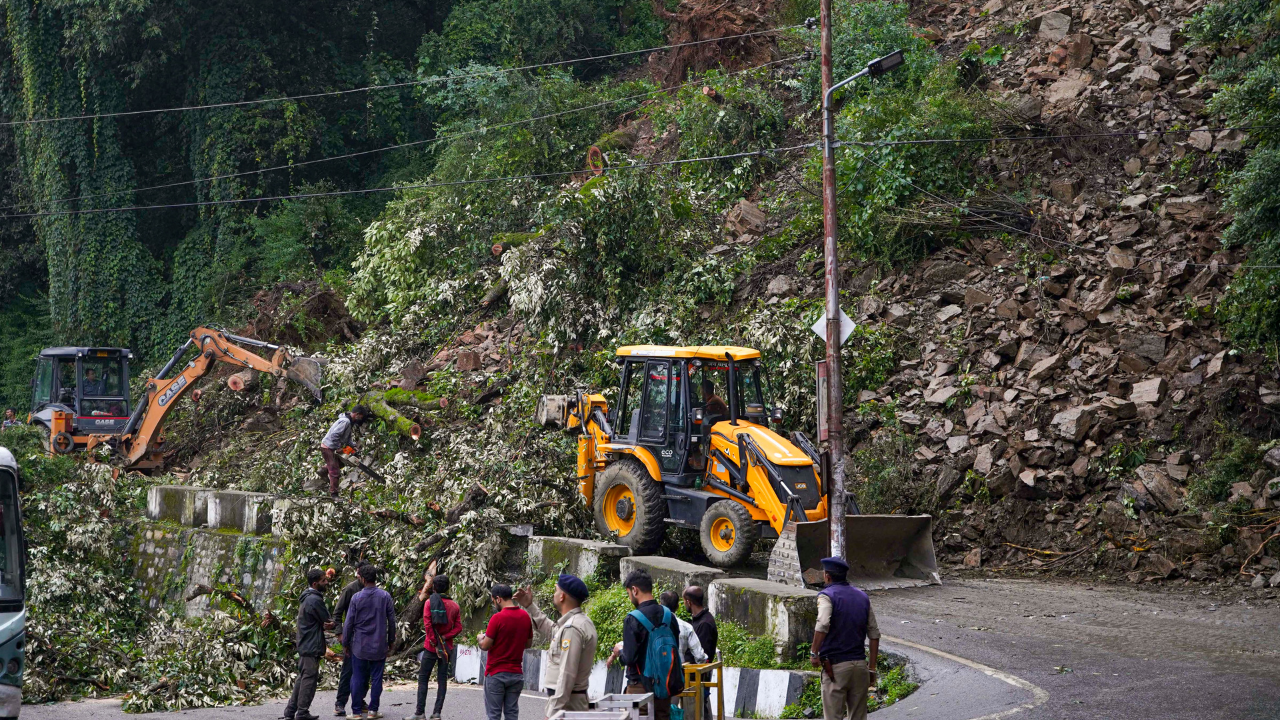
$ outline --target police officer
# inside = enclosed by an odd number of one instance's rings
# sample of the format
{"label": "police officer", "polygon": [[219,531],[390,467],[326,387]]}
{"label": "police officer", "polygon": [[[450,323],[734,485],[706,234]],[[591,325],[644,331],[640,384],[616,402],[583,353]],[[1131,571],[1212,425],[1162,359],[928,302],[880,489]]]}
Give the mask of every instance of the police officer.
{"label": "police officer", "polygon": [[[821,691],[825,720],[865,720],[868,713],[868,687],[875,685],[880,633],[867,594],[847,582],[848,563],[839,558],[821,559],[826,586],[817,597],[818,617],[810,655],[812,665],[821,669]],[[869,657],[863,645],[868,638],[870,642]]]}
{"label": "police officer", "polygon": [[549,663],[546,676],[551,679],[547,691],[549,698],[546,708],[546,717],[550,717],[563,710],[574,711],[585,711],[589,709],[587,691],[598,640],[596,627],[580,607],[589,595],[585,582],[573,575],[560,574],[557,581],[552,601],[561,615],[554,625],[534,603],[531,589],[526,587],[517,592],[515,600],[529,611],[535,631],[544,638],[550,637]]}

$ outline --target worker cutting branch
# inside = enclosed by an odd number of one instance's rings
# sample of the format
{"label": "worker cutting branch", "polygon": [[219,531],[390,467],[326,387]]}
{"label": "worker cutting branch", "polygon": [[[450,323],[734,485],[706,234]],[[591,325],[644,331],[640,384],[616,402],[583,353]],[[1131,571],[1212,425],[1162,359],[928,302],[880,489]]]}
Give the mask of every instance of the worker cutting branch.
{"label": "worker cutting branch", "polygon": [[321,441],[320,450],[325,462],[329,480],[331,497],[337,499],[339,492],[341,465],[337,457],[339,453],[353,454],[356,448],[351,444],[354,429],[363,424],[370,415],[369,409],[363,405],[357,405],[351,411],[340,414]]}

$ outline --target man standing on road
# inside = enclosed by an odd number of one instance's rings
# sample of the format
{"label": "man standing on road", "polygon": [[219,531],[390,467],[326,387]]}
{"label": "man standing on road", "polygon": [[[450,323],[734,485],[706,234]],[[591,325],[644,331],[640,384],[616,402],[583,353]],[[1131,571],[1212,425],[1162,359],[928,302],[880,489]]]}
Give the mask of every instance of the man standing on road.
{"label": "man standing on road", "polygon": [[[683,593],[684,603],[691,616],[691,624],[703,650],[707,657],[707,662],[715,662],[717,657],[718,641],[718,628],[714,617],[707,608],[705,592],[700,586],[689,586]],[[703,697],[703,718],[710,718],[710,696],[709,691],[704,690]],[[703,672],[703,680],[711,680],[711,672]]]}
{"label": "man standing on road", "polygon": [[581,606],[589,596],[586,584],[576,576],[562,573],[558,578],[552,600],[561,617],[553,624],[533,602],[532,590],[527,587],[516,593],[516,602],[529,610],[534,628],[542,637],[550,639],[549,660],[546,675],[549,679],[548,696],[545,715],[548,719],[560,711],[588,711],[589,707],[587,690],[598,641],[596,628],[590,618],[582,611]]}
{"label": "man standing on road", "polygon": [[4,415],[2,425],[0,425],[0,429],[4,429],[21,424],[17,418],[15,408],[9,407],[4,411]]}
{"label": "man standing on road", "polygon": [[[671,698],[683,691],[683,674],[677,667],[675,672],[663,672],[658,668],[646,668],[651,637],[661,629],[670,632],[672,640],[678,643],[680,630],[675,615],[654,600],[652,579],[646,570],[635,570],[622,582],[636,610],[628,614],[624,622],[622,647],[619,655],[626,668],[627,687],[625,693],[632,694],[654,692],[656,684],[650,676],[661,675],[667,679],[667,697],[654,699],[655,720],[668,720],[670,715]],[[637,613],[644,617],[648,627],[636,617]],[[673,664],[679,664],[678,654]]]}
{"label": "man standing on road", "polygon": [[[701,664],[707,662],[707,657],[691,624],[676,616],[676,621],[679,628],[678,646],[682,662],[688,664],[692,663]],[[680,602],[680,595],[674,591],[664,591],[659,598],[660,604],[669,609],[674,616],[678,611]]]}
{"label": "man standing on road", "polygon": [[341,464],[336,456],[351,445],[351,439],[354,428],[362,424],[370,415],[369,409],[363,405],[357,405],[349,412],[340,414],[321,441],[320,450],[326,466],[330,487],[330,497],[337,498],[339,494],[339,485],[341,477]]}
{"label": "man standing on road", "polygon": [[326,649],[324,631],[334,627],[323,598],[329,579],[325,572],[317,568],[309,570],[306,575],[308,587],[301,595],[296,628],[296,646],[299,657],[299,675],[295,682],[291,697],[286,706],[283,716],[286,720],[318,720],[318,716],[311,714],[309,709],[318,684],[320,663]]}
{"label": "man standing on road", "polygon": [[[344,624],[344,656],[348,654],[352,657],[352,678],[351,683],[352,709],[354,716],[372,719],[385,717],[379,711],[382,684],[386,658],[395,639],[396,619],[393,603],[389,593],[377,586],[377,569],[369,564],[364,564],[356,571],[364,587],[353,596]],[[370,698],[366,714],[365,694],[370,691]]]}
{"label": "man standing on road", "polygon": [[523,689],[523,653],[532,643],[533,631],[530,615],[514,603],[512,587],[498,583],[491,589],[491,601],[499,610],[490,618],[486,631],[479,636],[479,648],[488,652],[484,682],[484,701],[488,720],[518,720],[520,694]]}
{"label": "man standing on road", "polygon": [[424,648],[419,670],[417,695],[415,715],[406,720],[425,720],[425,703],[432,670],[437,669],[437,692],[431,720],[440,720],[448,684],[449,671],[454,665],[456,654],[453,639],[462,632],[459,605],[448,596],[450,581],[446,574],[434,574],[435,563],[431,564],[426,583],[418,596],[423,603]]}
{"label": "man standing on road", "polygon": [[[847,582],[848,564],[841,558],[822,559],[826,586],[818,595],[818,617],[810,655],[812,666],[821,669],[821,691],[825,720],[866,720],[868,712],[868,688],[875,685],[880,633],[867,594]],[[863,644],[870,639],[869,659]]]}
{"label": "man standing on road", "polygon": [[[344,649],[338,683],[334,717],[346,717],[345,709],[351,693],[352,659],[351,654],[345,651],[346,645],[344,637],[339,632],[338,641],[343,645]],[[358,576],[342,588],[339,600],[334,612],[334,621],[345,627],[345,618],[348,613],[351,601],[355,594],[364,587]],[[339,574],[331,567],[328,573],[331,581],[337,578]]]}

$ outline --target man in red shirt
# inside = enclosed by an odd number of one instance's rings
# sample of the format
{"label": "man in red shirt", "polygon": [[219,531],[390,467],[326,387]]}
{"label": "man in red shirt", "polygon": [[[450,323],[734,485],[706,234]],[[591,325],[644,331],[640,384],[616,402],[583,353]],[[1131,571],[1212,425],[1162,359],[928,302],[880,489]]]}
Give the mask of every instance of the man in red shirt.
{"label": "man in red shirt", "polygon": [[506,584],[496,584],[491,591],[491,601],[499,609],[491,618],[485,631],[479,638],[479,648],[488,652],[484,682],[485,706],[488,720],[518,720],[520,694],[523,689],[523,653],[532,643],[533,633],[532,622],[528,613],[513,602],[513,589]]}
{"label": "man in red shirt", "polygon": [[[429,682],[433,668],[438,669],[436,698],[431,720],[440,720],[447,688],[449,672],[457,659],[453,639],[463,631],[459,605],[448,596],[450,585],[448,577],[442,574],[430,577],[418,595],[423,602],[424,649],[419,669],[416,711],[410,720],[425,720],[425,704]],[[448,620],[442,624],[435,622],[442,611]]]}

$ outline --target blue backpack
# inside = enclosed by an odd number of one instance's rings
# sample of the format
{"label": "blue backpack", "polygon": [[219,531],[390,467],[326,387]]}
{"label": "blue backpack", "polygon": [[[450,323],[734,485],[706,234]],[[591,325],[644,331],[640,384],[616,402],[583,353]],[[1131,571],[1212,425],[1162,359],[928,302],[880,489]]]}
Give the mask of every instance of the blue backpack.
{"label": "blue backpack", "polygon": [[684,685],[683,667],[679,654],[678,638],[674,636],[669,626],[672,616],[670,610],[664,607],[662,623],[656,628],[640,610],[635,610],[628,614],[635,618],[649,632],[644,668],[642,675],[651,681],[655,698],[664,699],[683,691]]}

